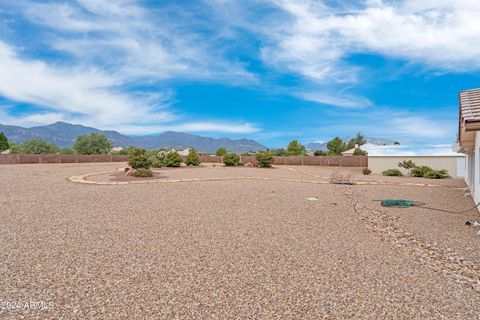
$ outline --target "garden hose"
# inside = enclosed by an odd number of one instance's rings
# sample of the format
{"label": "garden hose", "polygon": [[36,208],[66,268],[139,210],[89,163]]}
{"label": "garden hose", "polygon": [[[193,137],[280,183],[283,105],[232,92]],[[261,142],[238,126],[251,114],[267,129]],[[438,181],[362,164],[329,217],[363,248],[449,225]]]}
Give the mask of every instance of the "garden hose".
{"label": "garden hose", "polygon": [[386,199],[382,200],[372,200],[375,201],[379,201],[382,206],[385,207],[401,208],[416,207],[420,207],[426,209],[450,213],[454,213],[456,214],[463,213],[467,212],[476,208],[480,205],[480,202],[473,207],[466,210],[458,211],[454,211],[436,208],[429,207],[425,206],[425,204],[426,203],[409,200],[395,199]]}

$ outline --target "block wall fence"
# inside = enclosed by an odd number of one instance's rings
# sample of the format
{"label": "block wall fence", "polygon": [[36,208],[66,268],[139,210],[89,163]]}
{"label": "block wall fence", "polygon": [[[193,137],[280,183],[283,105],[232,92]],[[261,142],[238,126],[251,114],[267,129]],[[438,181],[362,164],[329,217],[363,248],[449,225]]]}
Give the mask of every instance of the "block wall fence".
{"label": "block wall fence", "polygon": [[[80,163],[103,162],[128,162],[128,156],[124,155],[44,155],[22,154],[17,154],[13,155],[0,155],[0,164],[40,164],[63,163]],[[288,157],[274,157],[274,164],[279,165],[303,165],[326,166],[351,167],[368,167],[368,156],[290,156]],[[213,156],[200,156],[201,162],[208,163],[223,163],[223,157]],[[257,163],[255,156],[240,156],[241,162],[246,163]]]}

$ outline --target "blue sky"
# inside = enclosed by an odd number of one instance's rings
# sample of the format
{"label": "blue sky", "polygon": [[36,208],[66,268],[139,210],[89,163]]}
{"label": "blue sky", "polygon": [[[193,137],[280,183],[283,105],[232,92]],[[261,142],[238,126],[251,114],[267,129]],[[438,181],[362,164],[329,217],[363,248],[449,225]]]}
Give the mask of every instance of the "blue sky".
{"label": "blue sky", "polygon": [[319,1],[307,0],[230,0],[167,1],[101,0],[52,1],[0,0],[0,123],[30,127],[61,121],[72,122],[133,135],[154,134],[169,130],[187,132],[216,137],[251,138],[271,147],[283,146],[295,137],[303,142],[324,141],[336,136],[348,136],[360,131],[368,136],[385,138],[408,143],[452,143],[456,137],[459,91],[479,87],[480,79],[480,2],[476,0]]}

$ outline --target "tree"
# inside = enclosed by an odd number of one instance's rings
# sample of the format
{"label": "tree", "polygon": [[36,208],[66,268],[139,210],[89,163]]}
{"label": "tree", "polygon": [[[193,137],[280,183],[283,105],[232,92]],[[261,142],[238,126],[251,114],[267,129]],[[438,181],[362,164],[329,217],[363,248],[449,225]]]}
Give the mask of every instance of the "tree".
{"label": "tree", "polygon": [[58,147],[53,144],[50,143],[41,139],[31,139],[22,144],[21,148],[21,152],[28,154],[53,154],[57,152],[58,152]]}
{"label": "tree", "polygon": [[287,151],[283,148],[278,148],[280,149],[274,149],[270,151],[273,156],[285,156],[287,155]]}
{"label": "tree", "polygon": [[338,137],[333,138],[335,139],[330,140],[327,144],[327,149],[329,150],[328,154],[335,155],[341,155],[341,153],[347,150],[347,146],[343,141],[343,140]]}
{"label": "tree", "polygon": [[367,143],[367,140],[364,135],[359,132],[358,132],[354,138],[352,138],[353,141],[355,145],[361,146]]}
{"label": "tree", "polygon": [[325,156],[326,154],[326,152],[321,150],[317,150],[314,152],[314,156]]}
{"label": "tree", "polygon": [[192,148],[190,149],[185,161],[186,165],[188,166],[193,165],[191,166],[196,166],[200,165],[201,162],[198,154],[196,150]]}
{"label": "tree", "polygon": [[2,131],[1,133],[0,131],[0,152],[4,151],[8,149],[9,149],[9,143],[7,138]]}
{"label": "tree", "polygon": [[21,152],[21,145],[9,142],[9,149],[11,154],[17,154]]}
{"label": "tree", "polygon": [[363,156],[367,155],[367,152],[357,147],[357,149],[356,147],[353,153],[353,156]]}
{"label": "tree", "polygon": [[298,156],[307,154],[306,153],[305,147],[301,144],[300,144],[298,140],[291,140],[287,147],[287,155]]}
{"label": "tree", "polygon": [[216,156],[225,156],[227,153],[227,149],[224,147],[219,147],[216,151]]}
{"label": "tree", "polygon": [[105,135],[96,133],[91,133],[90,135],[86,135],[78,136],[75,143],[73,147],[75,153],[80,154],[84,154],[88,155],[93,154],[107,154],[111,151],[112,147],[111,143]]}

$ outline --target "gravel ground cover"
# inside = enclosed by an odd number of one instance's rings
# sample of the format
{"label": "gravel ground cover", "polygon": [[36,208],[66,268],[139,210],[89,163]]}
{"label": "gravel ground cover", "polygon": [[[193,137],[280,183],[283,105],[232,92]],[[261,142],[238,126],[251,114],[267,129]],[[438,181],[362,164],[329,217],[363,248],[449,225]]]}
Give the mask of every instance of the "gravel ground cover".
{"label": "gravel ground cover", "polygon": [[[464,219],[475,218],[475,213],[456,215],[435,213],[418,208],[401,211],[379,209],[371,200],[377,197],[400,195],[452,209],[466,209],[472,204],[459,189],[444,188],[377,186],[346,186],[273,180],[228,180],[162,184],[90,185],[67,181],[68,176],[115,170],[122,166],[118,164],[24,165],[0,166],[0,221],[0,278],[1,316],[8,319],[149,319],[388,319],[477,319],[480,312],[480,293],[460,273],[475,270],[479,261],[474,249],[480,239],[463,226]],[[169,179],[203,177],[258,176],[291,179],[315,178],[281,168],[273,169],[208,167],[160,170]],[[455,269],[448,263],[449,248],[465,257],[467,270]],[[15,303],[38,302],[29,309]],[[439,216],[443,222],[430,222]],[[318,201],[305,200],[313,195]],[[406,236],[394,230],[410,233]]]}

